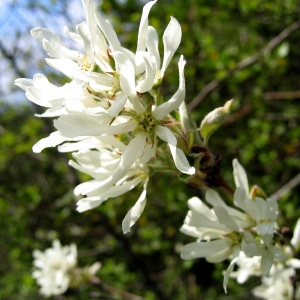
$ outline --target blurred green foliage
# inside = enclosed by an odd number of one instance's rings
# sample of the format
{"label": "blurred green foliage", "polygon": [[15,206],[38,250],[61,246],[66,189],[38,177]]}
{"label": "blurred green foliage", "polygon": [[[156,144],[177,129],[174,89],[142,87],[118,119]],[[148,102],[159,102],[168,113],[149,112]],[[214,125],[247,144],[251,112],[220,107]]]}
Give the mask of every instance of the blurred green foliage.
{"label": "blurred green foliage", "polygon": [[[41,299],[36,285],[31,276],[32,252],[35,248],[43,250],[50,247],[53,238],[59,238],[64,246],[76,242],[79,252],[79,266],[99,261],[103,263],[98,275],[104,283],[149,299],[254,299],[249,290],[259,283],[255,278],[243,286],[238,286],[233,279],[229,281],[229,294],[225,297],[222,287],[222,271],[227,264],[210,265],[203,260],[181,261],[179,254],[180,246],[193,240],[179,232],[187,211],[187,198],[201,194],[166,174],[154,176],[149,185],[148,202],[144,213],[130,234],[124,236],[121,231],[122,219],[138,197],[140,191],[136,190],[116,199],[109,200],[96,209],[80,214],[76,212],[73,190],[78,183],[87,180],[87,176],[76,172],[68,166],[68,155],[59,153],[54,149],[48,149],[39,154],[32,153],[31,148],[38,140],[48,135],[53,129],[51,120],[39,119],[33,116],[39,109],[29,105],[21,108],[2,104],[0,115],[0,257],[0,299],[8,300],[23,299]],[[164,80],[164,95],[171,96],[178,87],[177,63],[180,53],[184,55],[187,61],[186,70],[187,102],[191,101],[211,80],[220,80],[220,84],[191,111],[199,126],[202,119],[209,111],[224,104],[228,100],[234,97],[233,114],[210,139],[210,149],[214,154],[222,156],[222,173],[228,182],[233,185],[231,161],[236,156],[245,167],[251,184],[258,184],[269,196],[299,173],[300,167],[299,153],[300,149],[300,96],[276,98],[274,92],[300,91],[299,53],[300,30],[295,31],[277,47],[250,66],[241,70],[235,70],[239,62],[257,53],[284,29],[299,19],[300,1],[264,0],[215,1],[199,0],[183,1],[159,0],[150,13],[150,24],[158,29],[160,37],[172,16],[177,18],[183,29],[182,43],[166,73]],[[144,1],[129,0],[125,1],[103,0],[101,7],[103,11],[112,21],[125,47],[135,51],[138,26]],[[279,219],[280,225],[291,227],[299,216],[299,185],[283,197],[279,203],[282,212]],[[91,291],[101,299],[123,299],[116,295],[110,295],[96,287],[84,287],[75,291],[70,290],[63,296],[55,299],[92,299]],[[64,78],[55,80],[64,83]]]}

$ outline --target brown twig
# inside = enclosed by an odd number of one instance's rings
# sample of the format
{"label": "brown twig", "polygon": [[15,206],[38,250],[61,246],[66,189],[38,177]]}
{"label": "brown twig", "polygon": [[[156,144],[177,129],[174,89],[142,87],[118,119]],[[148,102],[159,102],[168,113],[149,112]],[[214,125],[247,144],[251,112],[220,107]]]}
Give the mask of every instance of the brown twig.
{"label": "brown twig", "polygon": [[300,91],[282,91],[280,92],[267,92],[262,95],[263,98],[267,100],[280,99],[295,99],[300,98]]}
{"label": "brown twig", "polygon": [[139,296],[125,291],[120,290],[108,285],[101,282],[102,281],[95,277],[94,277],[91,282],[94,285],[99,287],[104,291],[108,292],[112,294],[117,294],[121,296],[125,299],[136,300],[145,300],[145,298]]}
{"label": "brown twig", "polygon": [[272,198],[276,200],[280,200],[279,199],[290,191],[299,184],[300,184],[300,173],[293,178],[290,181],[280,188],[280,189],[270,196],[270,198]]}
{"label": "brown twig", "polygon": [[225,78],[219,80],[215,79],[206,85],[194,98],[188,105],[191,110],[197,106],[207,95],[218,87],[221,83],[235,72],[243,69],[255,63],[265,56],[265,55],[269,53],[284,40],[295,31],[300,28],[300,21],[293,22],[293,24],[286,28],[275,37],[263,48],[257,53],[253,55],[248,57],[237,64],[235,69],[229,71]]}

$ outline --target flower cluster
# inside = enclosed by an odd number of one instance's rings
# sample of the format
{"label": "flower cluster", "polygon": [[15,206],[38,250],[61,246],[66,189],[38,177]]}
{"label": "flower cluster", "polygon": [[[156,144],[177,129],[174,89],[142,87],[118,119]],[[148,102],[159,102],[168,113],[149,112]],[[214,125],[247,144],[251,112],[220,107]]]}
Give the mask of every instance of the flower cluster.
{"label": "flower cluster", "polygon": [[[78,211],[82,212],[97,206],[109,198],[118,196],[138,186],[144,186],[141,195],[134,207],[126,214],[122,227],[126,234],[139,217],[145,207],[147,182],[150,175],[149,163],[163,152],[163,166],[190,175],[195,173],[195,168],[191,167],[182,149],[178,147],[177,139],[184,135],[183,129],[171,113],[178,109],[185,99],[185,84],[184,71],[185,61],[181,55],[178,63],[179,85],[174,95],[167,102],[162,99],[160,89],[165,72],[181,40],[181,28],[177,20],[172,17],[163,35],[164,54],[161,62],[158,46],[158,35],[156,30],[148,24],[148,14],[156,1],[150,1],[144,6],[139,28],[136,51],[132,52],[122,46],[111,24],[98,13],[92,0],[82,0],[87,20],[76,26],[77,34],[65,28],[65,33],[83,49],[82,53],[75,50],[68,49],[56,34],[44,28],[34,28],[30,34],[41,43],[51,58],[46,58],[47,64],[70,78],[70,82],[60,87],[53,85],[43,74],[36,74],[32,80],[21,78],[14,83],[24,90],[28,99],[37,104],[48,108],[40,117],[55,117],[54,124],[57,130],[48,137],[41,140],[33,147],[33,152],[39,152],[48,147],[58,146],[60,152],[73,152],[74,161],[69,162],[71,166],[90,175],[94,179],[78,186],[75,190],[75,194],[83,197],[78,202]],[[166,151],[160,151],[166,144],[169,148],[171,156],[165,156]]]}
{"label": "flower cluster", "polygon": [[[300,245],[300,220],[299,218],[294,231],[294,233],[289,246],[282,246],[282,250],[287,259],[285,264],[278,263],[272,265],[269,276],[262,276],[262,285],[255,287],[251,292],[256,296],[263,299],[273,299],[277,300],[285,299],[289,300],[296,299],[300,299],[300,286],[296,283],[297,277],[297,272],[300,268],[300,260],[294,257],[295,252],[299,251]],[[261,274],[260,266],[261,258],[257,256],[252,258],[247,257],[241,254],[237,261],[238,268],[236,272],[231,273],[230,277],[236,278],[238,283],[242,284],[247,281],[250,276],[260,276]]]}
{"label": "flower cluster", "polygon": [[40,293],[46,297],[63,294],[74,282],[78,282],[78,278],[84,277],[87,280],[95,275],[101,265],[97,262],[92,265],[81,270],[82,269],[77,268],[77,249],[75,244],[71,244],[70,246],[61,246],[61,244],[58,240],[54,240],[52,247],[47,249],[43,252],[39,250],[34,250],[33,255],[34,259],[33,263],[34,269],[32,275],[40,286]]}
{"label": "flower cluster", "polygon": [[[234,195],[234,207],[228,206],[215,191],[208,189],[205,195],[206,200],[210,206],[206,205],[203,201],[196,197],[191,198],[187,203],[190,209],[182,226],[181,231],[186,234],[197,238],[196,242],[183,246],[181,250],[181,257],[184,259],[190,259],[204,257],[210,262],[215,263],[230,259],[231,261],[225,273],[223,287],[226,292],[227,282],[236,262],[244,257],[250,258],[254,258],[253,265],[255,271],[264,276],[268,275],[272,266],[274,261],[284,262],[286,258],[282,250],[276,245],[274,237],[274,228],[278,212],[278,206],[277,201],[269,198],[265,199],[257,196],[252,196],[249,192],[249,186],[246,172],[236,159],[233,162],[233,170],[236,187]],[[256,257],[260,257],[259,264],[256,260]]]}
{"label": "flower cluster", "polygon": [[63,248],[58,240],[54,240],[52,248],[49,248],[42,252],[38,250],[34,250],[33,254],[34,258],[33,264],[35,268],[32,275],[37,281],[37,283],[41,286],[40,293],[46,296],[57,295],[64,293],[68,289],[70,282],[70,275],[72,271],[76,267],[77,261],[77,249],[75,245],[65,246]]}

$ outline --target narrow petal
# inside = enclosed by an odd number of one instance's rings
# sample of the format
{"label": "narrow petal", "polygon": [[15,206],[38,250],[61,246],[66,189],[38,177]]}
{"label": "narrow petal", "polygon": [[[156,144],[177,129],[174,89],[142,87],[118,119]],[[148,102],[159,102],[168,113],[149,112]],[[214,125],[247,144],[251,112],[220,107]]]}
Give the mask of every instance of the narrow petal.
{"label": "narrow petal", "polygon": [[131,121],[114,126],[104,125],[98,122],[96,118],[91,116],[83,115],[62,115],[61,117],[54,121],[54,126],[64,135],[72,138],[82,136],[90,136],[111,135],[118,134],[132,131],[136,126],[136,121]]}
{"label": "narrow petal", "polygon": [[119,151],[123,151],[125,149],[125,145],[113,136],[107,136],[95,137],[91,136],[93,137],[85,138],[81,141],[74,143],[75,142],[69,143],[65,143],[62,145],[58,147],[59,152],[72,152],[81,150],[82,151],[86,151],[90,149],[101,149],[105,144],[105,147],[109,148],[109,146],[114,147]]}
{"label": "narrow petal", "polygon": [[146,142],[146,136],[142,134],[138,134],[127,146],[124,151],[121,157],[119,164],[113,173],[105,180],[101,182],[94,182],[90,188],[85,188],[79,191],[80,185],[75,188],[76,193],[80,193],[84,190],[84,194],[88,194],[91,196],[96,196],[96,195],[104,192],[113,185],[115,184],[126,175],[130,168],[135,162],[138,159],[142,156]]}
{"label": "narrow petal", "polygon": [[164,55],[163,62],[161,70],[161,77],[163,77],[164,73],[170,62],[181,41],[182,34],[181,27],[179,23],[175,18],[171,17],[171,20],[168,25],[165,31],[163,36],[164,50]]}
{"label": "narrow petal", "polygon": [[48,109],[42,114],[35,114],[36,117],[50,118],[62,116],[60,115],[65,114],[67,113],[65,107],[53,107]]}
{"label": "narrow petal", "polygon": [[84,9],[87,23],[89,27],[91,36],[93,41],[95,41],[96,29],[95,12],[94,5],[94,0],[82,0],[82,2]]}
{"label": "narrow petal", "polygon": [[92,209],[98,206],[104,202],[106,200],[99,200],[99,197],[85,197],[87,198],[83,198],[77,202],[77,206],[76,210],[81,213],[82,212]]}
{"label": "narrow petal", "polygon": [[179,87],[177,91],[170,100],[164,103],[159,106],[154,110],[153,114],[155,118],[160,119],[164,118],[166,115],[175,110],[178,109],[184,100],[185,96],[185,84],[184,71],[184,67],[186,62],[183,58],[183,56],[181,56],[178,64],[179,72]]}
{"label": "narrow petal", "polygon": [[78,58],[78,51],[72,50],[69,49],[65,47],[59,36],[47,29],[39,27],[35,28],[30,31],[32,37],[40,42],[48,53],[51,56],[55,58],[69,58],[73,60],[77,60]]}
{"label": "narrow petal", "polygon": [[66,141],[73,141],[74,139],[67,137],[63,135],[58,131],[52,133],[47,137],[42,139],[35,144],[32,149],[34,153],[40,153],[43,149],[51,147],[55,147],[60,144]]}
{"label": "narrow petal", "polygon": [[190,174],[188,175],[193,175],[195,172],[195,168],[190,166],[188,161],[185,155],[182,150],[176,147],[177,143],[176,137],[174,135],[171,131],[171,130],[163,126],[158,126],[155,133],[163,140],[168,143],[175,165],[179,171],[180,170],[183,173]]}
{"label": "narrow petal", "polygon": [[[21,88],[22,90],[26,91],[27,88],[32,87],[33,83],[33,80],[32,79],[24,78],[19,78],[14,81],[14,84]],[[43,74],[38,74],[41,75]]]}
{"label": "narrow petal", "polygon": [[96,22],[102,31],[110,45],[111,50],[114,51],[121,51],[121,45],[119,40],[115,31],[109,22],[100,16],[96,10],[95,12]]}
{"label": "narrow petal", "polygon": [[127,146],[124,151],[121,157],[120,163],[113,176],[114,180],[113,181],[115,182],[122,178],[137,159],[141,157],[145,147],[147,137],[143,134],[137,134],[133,139]]}
{"label": "narrow petal", "polygon": [[156,65],[156,70],[157,72],[160,68],[160,58],[158,46],[159,42],[158,36],[157,32],[155,28],[151,26],[149,26],[148,29],[148,35],[146,44],[148,52],[153,56],[155,57]]}
{"label": "narrow petal", "polygon": [[300,217],[297,221],[296,225],[294,229],[293,238],[291,239],[291,243],[293,247],[294,247],[297,251],[300,245]]}
{"label": "narrow petal", "polygon": [[91,33],[90,33],[88,25],[87,26],[86,22],[83,22],[75,27],[77,31],[80,35],[82,37],[84,50],[92,66],[94,66],[95,63],[94,50],[92,46],[92,40]]}
{"label": "narrow petal", "polygon": [[236,186],[236,187],[240,187],[244,189],[245,190],[248,195],[249,193],[249,188],[247,175],[245,170],[243,166],[239,163],[237,159],[234,159],[233,162],[233,173]]}
{"label": "narrow petal", "polygon": [[223,200],[219,195],[218,193],[211,189],[207,189],[206,193],[205,194],[205,198],[208,203],[213,206],[226,206],[225,202]]}
{"label": "narrow petal", "polygon": [[117,81],[115,77],[105,74],[104,74],[89,72],[82,70],[81,69],[79,65],[75,62],[69,59],[62,58],[60,59],[46,59],[47,64],[50,66],[66,75],[68,77],[74,79],[76,79],[103,87],[111,88],[112,87],[117,86]]}
{"label": "narrow petal", "polygon": [[232,230],[237,232],[239,231],[239,227],[238,226],[234,220],[229,214],[227,210],[222,206],[215,206],[213,209],[217,216],[220,223],[220,224],[224,224],[224,225]]}
{"label": "narrow petal", "polygon": [[205,242],[197,242],[191,243],[186,245],[181,248],[181,258],[184,259],[192,259],[204,257],[208,256],[221,251],[225,248],[231,247],[230,246],[230,245],[226,239],[219,239],[217,240]]}
{"label": "narrow petal", "polygon": [[122,229],[124,234],[129,233],[132,226],[133,226],[140,217],[145,207],[146,203],[146,196],[147,188],[148,178],[147,178],[143,186],[143,190],[142,193],[137,201],[133,207],[129,210],[124,219],[122,223]]}
{"label": "narrow petal", "polygon": [[123,91],[129,96],[133,96],[136,95],[135,84],[135,72],[134,67],[131,61],[127,55],[122,52],[113,52],[112,54],[115,60],[117,65],[117,69],[120,74],[120,86]]}
{"label": "narrow petal", "polygon": [[156,71],[152,66],[150,62],[150,56],[146,54],[148,53],[143,53],[142,57],[144,62],[145,68],[145,70],[144,78],[140,80],[138,80],[136,88],[136,91],[140,93],[144,93],[152,89],[154,83],[155,75],[155,71]]}
{"label": "narrow petal", "polygon": [[234,268],[235,264],[237,261],[239,257],[240,250],[239,247],[236,247],[233,254],[233,257],[225,273],[223,283],[223,287],[226,294],[227,292],[227,285],[230,275],[232,272]]}
{"label": "narrow petal", "polygon": [[157,1],[156,0],[154,1],[149,1],[143,8],[143,12],[141,18],[138,35],[137,50],[135,51],[145,51],[146,47],[146,42],[148,30],[148,16],[150,11],[152,7]]}
{"label": "narrow petal", "polygon": [[123,92],[122,92],[118,94],[116,98],[113,102],[111,106],[107,111],[109,115],[113,117],[117,117],[120,112],[124,107],[128,98],[127,99],[127,94],[126,94]]}

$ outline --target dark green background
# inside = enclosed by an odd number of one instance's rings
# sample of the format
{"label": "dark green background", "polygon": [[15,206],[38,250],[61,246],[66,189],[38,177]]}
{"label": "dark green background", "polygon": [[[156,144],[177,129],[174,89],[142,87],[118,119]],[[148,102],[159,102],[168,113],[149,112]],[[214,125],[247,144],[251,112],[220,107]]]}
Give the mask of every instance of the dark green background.
{"label": "dark green background", "polygon": [[[111,199],[96,209],[80,214],[75,211],[76,198],[72,195],[74,187],[79,183],[89,179],[86,175],[78,173],[66,164],[70,157],[53,149],[44,150],[40,155],[31,152],[32,145],[53,131],[52,121],[34,117],[34,113],[39,113],[43,110],[29,103],[8,105],[2,102],[0,114],[0,300],[43,299],[38,293],[38,287],[31,277],[32,265],[32,251],[36,248],[43,250],[50,247],[53,238],[59,238],[64,246],[76,242],[79,253],[79,265],[83,266],[98,261],[102,262],[102,267],[98,274],[103,282],[116,288],[128,291],[149,299],[167,300],[172,299],[254,299],[250,289],[260,283],[256,277],[241,286],[230,280],[228,286],[228,295],[224,294],[222,286],[222,272],[228,263],[212,265],[201,259],[193,261],[181,261],[179,254],[180,246],[194,240],[178,232],[187,212],[187,199],[200,193],[168,175],[162,175],[151,178],[148,189],[147,206],[142,216],[129,235],[124,236],[121,231],[121,223],[126,213],[138,198],[138,190],[115,199]],[[165,75],[163,92],[166,97],[176,92],[178,82],[177,63],[181,53],[187,61],[185,72],[188,104],[211,81],[220,80],[219,86],[210,93],[191,111],[198,125],[208,112],[234,97],[233,114],[212,137],[210,143],[210,150],[217,155],[222,155],[222,173],[232,186],[232,159],[237,158],[245,166],[251,184],[258,184],[269,196],[299,173],[300,129],[300,90],[299,61],[300,29],[293,32],[281,44],[246,68],[237,71],[238,64],[246,58],[258,53],[281,32],[299,19],[300,5],[297,0],[244,0],[230,1],[186,0],[168,1],[159,0],[150,12],[149,23],[156,28],[161,36],[172,15],[182,26],[182,42]],[[135,52],[137,32],[143,4],[139,1],[130,0],[122,2],[103,0],[102,9],[112,21],[124,45]],[[299,215],[299,185],[279,200],[280,209],[279,226],[293,227]],[[82,289],[69,291],[63,296],[55,299],[92,299],[90,292],[95,292],[102,299],[125,299],[116,295],[110,295],[95,287],[82,287]],[[60,84],[66,81],[47,68],[41,58],[35,58],[36,65],[23,70],[25,76],[29,77],[33,68],[37,68],[55,83]],[[285,93],[278,99],[274,98],[276,92],[299,92],[291,96]],[[1,59],[8,60],[7,55],[2,51]],[[52,1],[53,8],[60,2]],[[11,60],[11,67],[16,67]]]}

